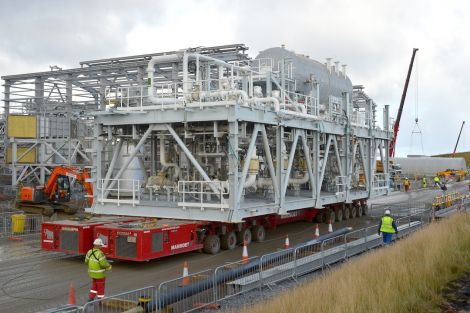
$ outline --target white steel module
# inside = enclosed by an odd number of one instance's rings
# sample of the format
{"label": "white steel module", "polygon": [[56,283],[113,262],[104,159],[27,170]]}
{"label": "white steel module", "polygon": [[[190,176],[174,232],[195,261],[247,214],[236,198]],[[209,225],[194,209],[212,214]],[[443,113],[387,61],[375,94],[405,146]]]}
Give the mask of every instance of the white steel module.
{"label": "white steel module", "polygon": [[[387,106],[384,111],[383,128],[378,128],[376,121],[376,105],[364,92],[362,86],[353,86],[345,72],[345,65],[340,72],[338,62],[323,64],[283,48],[273,48],[262,51],[256,59],[248,59],[244,44],[192,49],[142,56],[84,62],[83,70],[95,68],[99,83],[93,87],[99,96],[95,108],[86,116],[93,116],[93,134],[90,138],[92,144],[86,151],[93,167],[94,187],[94,205],[86,210],[94,213],[226,222],[241,222],[244,218],[272,214],[288,214],[295,210],[307,208],[323,208],[344,203],[362,203],[371,196],[388,193],[388,167],[383,165],[384,173],[376,173],[376,159],[388,165],[388,145],[391,135]],[[117,74],[114,80],[106,76],[111,72]]]}

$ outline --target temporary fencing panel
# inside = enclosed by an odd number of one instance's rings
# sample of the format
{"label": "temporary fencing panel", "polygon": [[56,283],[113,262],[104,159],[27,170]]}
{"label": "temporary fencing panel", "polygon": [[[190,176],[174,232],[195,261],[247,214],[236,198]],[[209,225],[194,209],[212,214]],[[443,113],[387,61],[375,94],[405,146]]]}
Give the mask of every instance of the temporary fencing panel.
{"label": "temporary fencing panel", "polygon": [[149,302],[156,297],[156,288],[152,286],[146,287],[115,295],[106,297],[102,299],[86,303],[81,310],[82,313],[118,313],[131,310],[135,310],[135,312],[142,312]]}
{"label": "temporary fencing panel", "polygon": [[158,288],[157,307],[159,312],[189,312],[198,310],[208,305],[216,302],[213,286],[214,271],[211,269],[191,274],[186,277],[181,277],[161,283]]}

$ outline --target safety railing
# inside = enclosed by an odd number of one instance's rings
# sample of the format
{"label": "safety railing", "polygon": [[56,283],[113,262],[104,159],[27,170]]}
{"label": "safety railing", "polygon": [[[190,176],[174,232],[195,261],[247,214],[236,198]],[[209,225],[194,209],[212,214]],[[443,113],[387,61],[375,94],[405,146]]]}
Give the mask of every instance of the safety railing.
{"label": "safety railing", "polygon": [[281,109],[286,109],[291,107],[289,106],[300,107],[305,107],[306,114],[311,115],[315,117],[319,117],[319,112],[318,99],[314,97],[298,93],[285,91],[284,94],[285,98],[283,102],[281,98]]}
{"label": "safety railing", "polygon": [[355,126],[363,127],[368,128],[369,126],[369,122],[370,116],[369,118],[369,113],[365,111],[355,110],[353,110],[350,115],[349,118],[350,123]]}
{"label": "safety railing", "polygon": [[269,286],[277,282],[293,277],[295,270],[295,250],[296,249],[292,248],[287,250],[282,250],[268,254],[262,256],[260,263],[260,278],[261,286]]}
{"label": "safety railing", "polygon": [[126,292],[111,296],[107,296],[103,299],[87,302],[79,312],[84,313],[115,313],[127,311],[140,308],[140,311],[130,311],[133,312],[143,312],[148,306],[152,304],[152,300],[156,298],[156,288],[153,286],[146,287]]}
{"label": "safety railing", "polygon": [[389,188],[389,175],[385,173],[378,173],[380,174],[376,174],[373,176],[372,187],[372,193],[376,195],[379,194],[386,192]]}
{"label": "safety railing", "polygon": [[346,195],[347,186],[348,178],[347,176],[337,176],[335,177],[336,191],[336,195],[339,197],[345,197]]}
{"label": "safety railing", "polygon": [[229,194],[224,182],[220,181],[213,181],[209,182],[205,181],[178,181],[178,192],[181,195],[182,201],[177,204],[183,208],[193,208],[195,207],[203,210],[207,208],[224,210],[229,208],[228,201],[225,197]]}
{"label": "safety railing", "polygon": [[130,204],[133,206],[140,204],[141,195],[140,188],[141,184],[141,180],[127,179],[100,179],[97,184],[98,196],[98,202],[102,204],[107,203],[116,203],[118,206],[122,204]]}
{"label": "safety railing", "polygon": [[40,236],[41,232],[41,226],[44,220],[43,216],[39,214],[24,214],[20,211],[13,211],[11,212],[5,212],[0,214],[0,238],[7,238],[11,240],[20,240],[24,237],[33,237]]}
{"label": "safety railing", "polygon": [[[182,277],[166,281],[160,284],[158,288],[158,295],[156,305],[150,309],[156,308],[158,312],[189,312],[198,310],[207,306],[215,302],[215,290],[213,287],[214,270],[210,269],[207,270],[191,274],[186,277]],[[197,293],[195,288],[188,288],[189,285],[197,286]]]}
{"label": "safety railing", "polygon": [[38,312],[40,313],[81,313],[83,312],[83,308],[81,306],[73,305],[64,305],[64,306],[52,309],[50,309],[43,311]]}
{"label": "safety railing", "polygon": [[[240,261],[228,263],[215,269],[213,279],[214,285],[214,297],[215,301],[224,300],[257,288],[260,288],[260,268],[259,263],[260,257],[254,256],[245,261]],[[239,270],[241,268],[244,270]]]}

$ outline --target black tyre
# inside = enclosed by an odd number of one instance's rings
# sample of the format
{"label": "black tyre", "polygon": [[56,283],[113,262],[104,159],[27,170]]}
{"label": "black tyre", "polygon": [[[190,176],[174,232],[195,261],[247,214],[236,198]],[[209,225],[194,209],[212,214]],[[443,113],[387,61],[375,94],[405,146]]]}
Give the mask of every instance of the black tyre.
{"label": "black tyre", "polygon": [[350,217],[350,208],[349,206],[345,206],[343,209],[343,218],[344,220],[348,220]]}
{"label": "black tyre", "polygon": [[227,233],[221,237],[221,248],[225,250],[231,250],[235,248],[237,244],[237,237],[234,231],[232,231]]}
{"label": "black tyre", "polygon": [[245,241],[248,246],[251,243],[252,239],[252,233],[250,228],[246,228],[239,232],[237,232],[237,244],[242,246]]}
{"label": "black tyre", "polygon": [[361,217],[363,215],[363,211],[362,206],[358,205],[354,206],[356,207],[356,213],[357,217]]}
{"label": "black tyre", "polygon": [[315,217],[315,222],[318,223],[324,223],[326,219],[325,216],[324,212],[323,211],[318,213],[317,214]]}
{"label": "black tyre", "polygon": [[341,222],[343,219],[343,211],[342,209],[338,209],[336,212],[336,220],[337,222]]}
{"label": "black tyre", "polygon": [[333,225],[336,220],[336,214],[334,210],[328,210],[327,217],[325,223],[328,224],[330,223],[330,220]]}
{"label": "black tyre", "polygon": [[261,242],[265,240],[266,232],[264,226],[260,225],[257,225],[253,227],[253,241],[257,242]]}
{"label": "black tyre", "polygon": [[365,204],[360,205],[362,206],[362,209],[363,215],[368,215],[368,206],[369,205]]}
{"label": "black tyre", "polygon": [[350,218],[352,219],[356,218],[357,214],[357,211],[356,206],[352,205],[354,206],[351,206],[350,211]]}
{"label": "black tyre", "polygon": [[219,236],[213,235],[209,235],[204,241],[204,247],[203,249],[205,253],[212,254],[216,254],[220,251],[221,245],[220,239]]}

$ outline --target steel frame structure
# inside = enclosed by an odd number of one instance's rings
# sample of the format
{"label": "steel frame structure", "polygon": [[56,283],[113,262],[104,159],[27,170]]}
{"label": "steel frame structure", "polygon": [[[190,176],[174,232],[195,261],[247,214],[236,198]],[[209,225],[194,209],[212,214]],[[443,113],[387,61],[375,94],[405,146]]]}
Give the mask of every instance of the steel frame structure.
{"label": "steel frame structure", "polygon": [[[50,66],[50,71],[2,76],[4,90],[3,105],[3,113],[0,119],[0,162],[3,169],[11,173],[11,184],[14,188],[19,184],[43,184],[52,167],[63,165],[78,167],[91,167],[91,149],[93,116],[89,116],[89,112],[106,109],[105,94],[107,87],[130,86],[136,84],[142,84],[142,74],[148,62],[152,57],[175,52],[175,51],[96,60],[82,61],[79,68],[67,69],[62,69],[56,66]],[[43,123],[38,119],[38,136],[34,138],[9,138],[6,131],[8,127],[8,117],[13,114],[28,115],[34,115],[48,123]],[[233,51],[242,58],[246,58],[244,52],[247,48],[241,44],[218,46],[203,48],[187,49],[204,54],[210,54],[221,59],[232,58]],[[60,119],[67,126],[53,134],[46,134],[49,130],[49,119]],[[32,150],[36,150],[36,163],[27,163],[22,160]],[[8,146],[11,150],[11,162],[7,163],[6,152]],[[23,148],[21,153],[17,148]],[[81,132],[77,133],[78,128]]]}
{"label": "steel frame structure", "polygon": [[[206,47],[161,53],[81,62],[81,68],[66,70],[61,69],[38,73],[4,76],[4,104],[5,122],[14,113],[63,117],[91,127],[92,132],[82,136],[63,135],[58,138],[48,136],[31,139],[3,138],[4,146],[12,146],[12,186],[26,181],[44,183],[49,168],[59,165],[90,167],[94,183],[94,205],[86,210],[93,213],[187,219],[237,223],[248,217],[272,214],[286,215],[305,208],[322,208],[343,203],[352,203],[388,192],[388,166],[383,166],[384,173],[376,173],[376,158],[388,165],[388,144],[392,136],[387,105],[384,110],[383,128],[376,127],[376,104],[359,88],[342,94],[341,99],[329,98],[329,103],[321,104],[317,94],[302,95],[297,93],[288,59],[277,65],[247,58],[245,45]],[[19,164],[18,146],[38,149],[38,162],[33,164]],[[139,180],[123,178],[132,162],[138,158],[146,178]],[[124,142],[132,147],[124,157],[122,151]],[[168,151],[171,162],[162,158],[162,151]],[[368,118],[358,119],[359,108]],[[328,108],[320,114],[320,105]]]}

